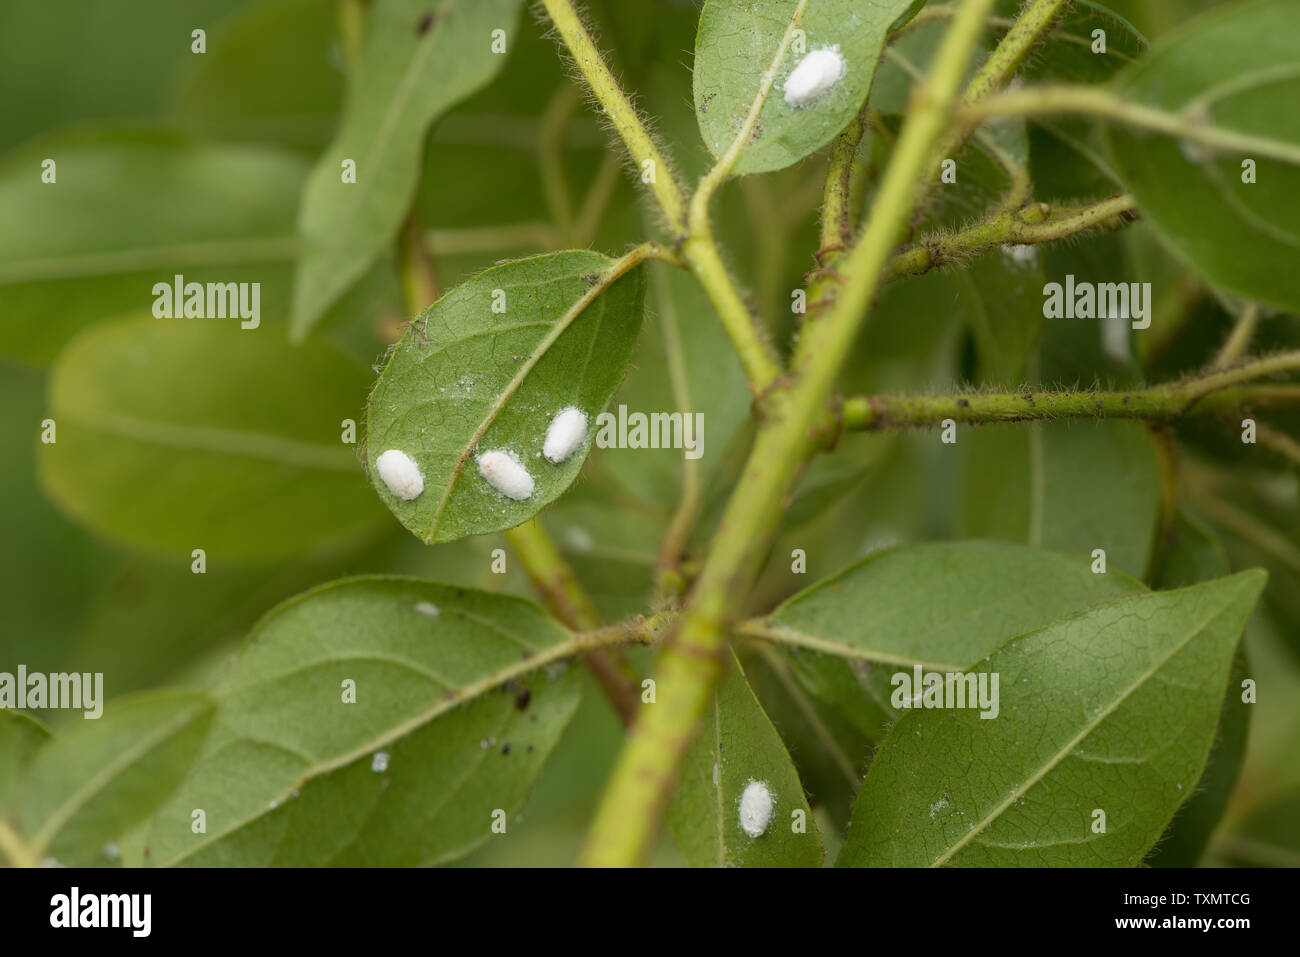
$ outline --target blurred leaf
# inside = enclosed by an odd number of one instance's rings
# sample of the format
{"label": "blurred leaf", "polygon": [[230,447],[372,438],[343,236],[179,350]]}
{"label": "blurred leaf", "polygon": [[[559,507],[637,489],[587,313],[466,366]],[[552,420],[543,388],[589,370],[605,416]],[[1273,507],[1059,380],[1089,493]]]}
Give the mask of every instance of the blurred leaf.
{"label": "blurred leaf", "polygon": [[[305,245],[295,280],[291,328],[294,339],[302,340],[333,301],[355,282],[393,238],[415,192],[423,143],[430,124],[450,107],[493,79],[506,57],[492,51],[492,30],[507,31],[507,43],[518,17],[520,0],[445,0],[431,11],[428,0],[378,0],[369,8],[355,79],[349,85],[339,132],[312,172],[304,192],[298,231]],[[343,163],[355,163],[355,182],[343,181]],[[433,20],[421,29],[430,13]]]}
{"label": "blurred leaf", "polygon": [[[1025,83],[1101,83],[1146,53],[1149,42],[1128,20],[1102,5],[1088,0],[1079,0],[1068,5],[1051,34],[1036,49],[1020,76]],[[1029,125],[1031,169],[1038,199],[1091,201],[1104,194],[1121,190],[1108,157],[1101,125],[1088,119],[1066,116],[1036,117]],[[1014,18],[1020,5],[1014,0],[1000,0],[999,13]],[[1104,31],[1105,52],[1093,52],[1100,38],[1093,35],[1096,30]]]}
{"label": "blurred leaf", "polygon": [[[580,650],[569,634],[528,601],[405,578],[365,577],[326,584],[278,607],[255,628],[236,668],[217,688],[218,718],[195,771],[154,822],[149,854],[153,864],[248,865],[405,865],[438,863],[464,854],[490,836],[495,809],[513,816],[577,705],[577,685],[559,676],[556,663]],[[206,810],[206,833],[191,831],[191,811]],[[524,681],[525,676],[548,665],[553,673]]]}
{"label": "blurred leaf", "polygon": [[[1300,246],[1300,169],[1277,160],[1246,156],[1235,149],[1217,152],[1160,135],[1114,127],[1109,136],[1121,176],[1165,243],[1212,281],[1240,295],[1292,309],[1300,309],[1300,274],[1292,267]],[[1148,55],[1117,78],[1116,91],[1127,100],[1175,113],[1192,114],[1208,124],[1300,146],[1300,116],[1291,106],[1300,94],[1300,52],[1293,40],[1300,28],[1300,8],[1291,0],[1268,0],[1211,13],[1161,43]],[[1256,182],[1243,184],[1243,160],[1256,160]]]}
{"label": "blurred leaf", "polygon": [[[159,120],[168,114],[175,78],[193,61],[204,57],[192,52],[191,30],[201,27],[216,35],[223,18],[255,4],[256,0],[83,0],[73,3],[53,3],[48,0],[6,0],[0,7],[0,117],[0,154],[41,132],[87,122]],[[57,56],[58,69],[50,70],[51,56]]]}
{"label": "blurred leaf", "polygon": [[[178,134],[143,130],[85,130],[61,134],[25,147],[0,162],[0,204],[7,212],[0,234],[0,311],[6,318],[0,329],[0,354],[40,366],[49,363],[68,339],[91,322],[150,307],[153,284],[183,273],[186,282],[243,281],[262,283],[260,307],[265,314],[285,311],[288,269],[294,255],[293,220],[296,197],[305,171],[299,159],[259,147],[200,145]],[[57,182],[48,185],[40,180],[43,157],[56,159]]]}
{"label": "blurred leaf", "polygon": [[1300,867],[1300,791],[1279,796],[1255,812],[1242,826],[1226,839],[1221,851],[1230,859],[1241,865],[1292,868]]}
{"label": "blurred leaf", "polygon": [[0,710],[0,817],[4,816],[16,794],[17,786],[26,767],[34,755],[50,738],[50,732],[41,722],[23,711],[6,708]]}
{"label": "blurred leaf", "polygon": [[4,468],[0,468],[0,499],[4,504],[4,547],[0,549],[0,605],[5,611],[5,627],[0,632],[0,662],[24,663],[33,671],[63,671],[68,652],[97,594],[118,568],[119,557],[57,511],[42,492],[37,481],[37,460],[43,423],[48,414],[44,398],[45,378],[33,370],[0,363],[0,436],[5,448]]}
{"label": "blurred leaf", "polygon": [[1024,382],[1029,361],[1036,349],[1043,320],[1042,305],[1043,269],[1035,247],[1022,245],[1013,250],[1004,248],[987,253],[967,268],[954,270],[946,274],[956,290],[958,303],[964,312],[976,345],[984,381],[1012,388]]}
{"label": "blurred leaf", "polygon": [[[575,478],[595,440],[598,419],[622,379],[635,346],[643,312],[644,270],[639,266],[600,291],[596,285],[613,262],[596,252],[570,251],[507,263],[489,270],[448,292],[411,325],[392,353],[371,394],[367,414],[367,459],[373,483],[383,500],[404,525],[428,544],[511,527],[522,523],[559,496]],[[523,500],[509,499],[481,477],[472,457],[488,450],[509,450],[532,476],[536,488]],[[541,448],[554,415],[572,405],[587,414],[588,440],[564,462],[555,465],[542,457]],[[403,451],[416,462],[423,476],[423,492],[409,501],[398,499],[379,478],[376,462],[390,448]]]}
{"label": "blurred leaf", "polygon": [[[862,788],[839,864],[851,866],[1135,866],[1152,846],[1204,770],[1234,650],[1266,577],[1255,570],[1175,592],[1142,594],[1099,606],[1015,639],[970,670],[999,676],[1003,694],[997,719],[985,722],[977,709],[918,709],[901,717],[878,752]],[[1106,813],[1105,832],[1094,832],[1094,808]]]}
{"label": "blurred leaf", "polygon": [[1091,554],[1094,549],[1105,549],[1107,572],[1121,570],[1135,577],[1145,576],[1153,547],[1160,497],[1158,466],[1152,444],[1141,423],[1122,420],[1099,422],[1040,422],[958,429],[963,478],[961,533],[967,537],[991,537],[1059,551]]}
{"label": "blurred leaf", "polygon": [[337,5],[316,0],[266,0],[209,30],[206,55],[191,57],[191,67],[176,97],[176,109],[187,127],[212,138],[266,143],[317,152],[327,144],[337,122],[342,96],[341,54],[337,37],[339,15]]}
{"label": "blurred leaf", "polygon": [[252,330],[193,321],[142,319],[103,324],[86,331],[63,352],[51,375],[49,414],[58,425],[58,442],[42,446],[42,480],[47,491],[65,511],[103,536],[135,548],[177,554],[188,565],[192,548],[206,549],[208,562],[285,556],[311,547],[356,540],[382,523],[382,512],[374,507],[352,447],[342,443],[342,419],[357,418],[366,386],[366,370],[323,344],[294,349],[270,327]]}
{"label": "blurred leaf", "polygon": [[[681,850],[692,866],[815,867],[822,865],[823,850],[800,780],[784,744],[751,690],[739,662],[731,655],[729,672],[706,715],[703,729],[693,742],[683,762],[681,780],[668,813],[668,823]],[[740,815],[742,794],[755,781],[763,785],[771,799],[771,814],[763,832],[755,837],[743,830]],[[796,811],[802,811],[803,832],[795,832]]]}
{"label": "blurred leaf", "polygon": [[17,820],[38,850],[67,864],[82,861],[144,819],[177,787],[199,751],[213,715],[213,705],[206,696],[189,692],[163,691],[111,701],[105,706],[101,718],[71,722],[35,756],[20,786]]}
{"label": "blurred leaf", "polygon": [[[731,145],[757,97],[763,74],[773,69],[776,79],[760,111],[755,133],[734,166],[735,174],[771,171],[789,166],[829,143],[858,112],[866,98],[889,25],[909,8],[911,0],[885,0],[865,6],[844,0],[808,4],[805,0],[755,0],[742,7],[728,0],[707,0],[700,16],[694,64],[694,99],[701,135],[715,157],[723,155]],[[843,59],[843,76],[811,104],[796,107],[786,101],[782,91],[786,80],[807,54],[834,47]],[[792,43],[779,63],[772,63],[788,30],[803,30],[805,50],[802,54]]]}

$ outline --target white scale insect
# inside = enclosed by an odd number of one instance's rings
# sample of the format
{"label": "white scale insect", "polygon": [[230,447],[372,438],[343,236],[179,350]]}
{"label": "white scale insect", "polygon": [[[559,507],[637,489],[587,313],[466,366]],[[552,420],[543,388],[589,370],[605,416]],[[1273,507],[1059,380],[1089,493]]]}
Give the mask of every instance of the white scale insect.
{"label": "white scale insect", "polygon": [[811,51],[799,62],[787,78],[783,86],[785,102],[792,107],[803,108],[819,99],[842,78],[845,72],[845,61],[835,46]]}
{"label": "white scale insect", "polygon": [[495,489],[503,495],[517,501],[527,500],[533,494],[535,483],[533,478],[514,453],[508,450],[496,449],[483,452],[477,457],[478,469],[483,478]]}
{"label": "white scale insect", "polygon": [[739,804],[739,820],[741,828],[752,838],[758,838],[767,830],[773,814],[774,804],[772,795],[766,783],[751,779],[742,793]]}
{"label": "white scale insect", "polygon": [[377,459],[376,466],[379,475],[391,493],[399,499],[405,501],[413,500],[421,494],[424,486],[422,474],[412,458],[400,450],[390,449],[381,454]]}
{"label": "white scale insect", "polygon": [[557,413],[549,426],[543,447],[543,455],[550,463],[559,464],[568,459],[586,439],[588,423],[587,415],[576,407],[569,406]]}

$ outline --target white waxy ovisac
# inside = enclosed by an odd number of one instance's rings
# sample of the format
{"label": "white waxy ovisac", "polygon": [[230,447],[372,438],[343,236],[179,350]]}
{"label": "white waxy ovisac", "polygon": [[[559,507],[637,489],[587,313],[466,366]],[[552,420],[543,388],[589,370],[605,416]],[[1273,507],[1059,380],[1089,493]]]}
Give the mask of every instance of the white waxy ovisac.
{"label": "white waxy ovisac", "polygon": [[543,447],[543,455],[550,463],[559,464],[568,459],[582,444],[587,437],[588,420],[585,412],[571,406],[563,409],[554,417],[549,426]]}
{"label": "white waxy ovisac", "polygon": [[376,463],[378,474],[392,494],[403,501],[413,500],[422,493],[424,486],[422,475],[415,461],[404,452],[391,448],[380,455]]}
{"label": "white waxy ovisac", "polygon": [[810,51],[796,66],[787,78],[783,86],[785,102],[796,109],[805,107],[821,98],[845,73],[845,61],[838,51],[838,46]]}
{"label": "white waxy ovisac", "polygon": [[751,779],[742,793],[739,804],[739,820],[741,828],[752,838],[757,838],[767,830],[773,814],[774,804],[772,795],[766,783]]}
{"label": "white waxy ovisac", "polygon": [[507,450],[490,450],[480,454],[477,459],[479,472],[490,485],[504,496],[519,501],[528,499],[533,493],[535,486],[534,479],[514,453]]}

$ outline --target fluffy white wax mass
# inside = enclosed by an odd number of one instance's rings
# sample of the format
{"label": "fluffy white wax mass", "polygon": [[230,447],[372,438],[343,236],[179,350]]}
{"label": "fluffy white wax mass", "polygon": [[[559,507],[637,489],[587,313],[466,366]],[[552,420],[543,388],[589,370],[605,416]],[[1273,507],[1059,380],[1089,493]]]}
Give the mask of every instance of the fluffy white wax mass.
{"label": "fluffy white wax mass", "polygon": [[587,415],[575,407],[570,406],[563,409],[552,419],[544,441],[543,454],[548,461],[557,464],[566,460],[586,439],[588,423]]}
{"label": "fluffy white wax mass", "polygon": [[528,499],[533,493],[535,485],[533,478],[514,453],[507,450],[489,450],[479,455],[477,460],[479,472],[488,483],[499,492],[509,498],[520,501]]}
{"label": "fluffy white wax mass", "polygon": [[774,803],[770,790],[765,782],[757,781],[751,779],[742,793],[739,805],[739,820],[741,828],[752,838],[757,838],[767,830],[773,814]]}
{"label": "fluffy white wax mass", "polygon": [[424,485],[422,475],[415,461],[401,450],[391,449],[380,454],[376,464],[378,474],[393,495],[404,501],[413,500],[422,493]]}
{"label": "fluffy white wax mass", "polygon": [[784,97],[787,104],[793,107],[802,108],[821,98],[845,73],[845,61],[836,47],[811,51],[799,62],[784,83]]}

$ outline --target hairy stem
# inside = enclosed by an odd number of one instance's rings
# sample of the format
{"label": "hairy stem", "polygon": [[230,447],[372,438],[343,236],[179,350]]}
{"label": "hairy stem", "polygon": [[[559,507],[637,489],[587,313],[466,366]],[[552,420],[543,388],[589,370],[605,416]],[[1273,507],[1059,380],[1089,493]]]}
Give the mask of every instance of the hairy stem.
{"label": "hairy stem", "polygon": [[845,399],[841,410],[843,426],[846,430],[875,431],[931,427],[950,419],[958,423],[979,424],[1072,418],[1123,418],[1173,423],[1190,415],[1219,416],[1260,405],[1300,403],[1300,390],[1279,392],[1270,388],[1231,388],[1241,382],[1279,371],[1300,369],[1300,353],[1286,353],[1274,358],[1287,360],[1282,365],[1268,359],[1232,370],[1133,391],[1088,391],[1068,392],[1025,390],[1015,392],[962,394],[938,396],[861,396]]}
{"label": "hairy stem", "polygon": [[787,497],[827,415],[827,401],[866,307],[879,287],[882,272],[917,197],[916,183],[949,119],[958,88],[992,0],[967,0],[948,29],[926,86],[914,100],[861,240],[845,257],[845,283],[837,303],[825,319],[811,326],[799,345],[794,382],[773,389],[770,415],[763,423],[739,483],[728,504],[677,631],[657,664],[657,704],[644,709],[616,763],[580,860],[586,865],[632,865],[643,859],[658,828],[683,757],[697,730],[724,668],[725,636],[759,567]]}
{"label": "hairy stem", "polygon": [[968,261],[995,247],[1011,244],[1026,245],[1057,241],[1097,228],[1118,228],[1136,217],[1136,203],[1131,196],[1124,194],[1083,206],[1054,208],[1042,203],[1032,203],[1013,209],[998,211],[988,218],[962,230],[923,239],[894,257],[886,268],[885,281],[923,273],[946,265]]}

